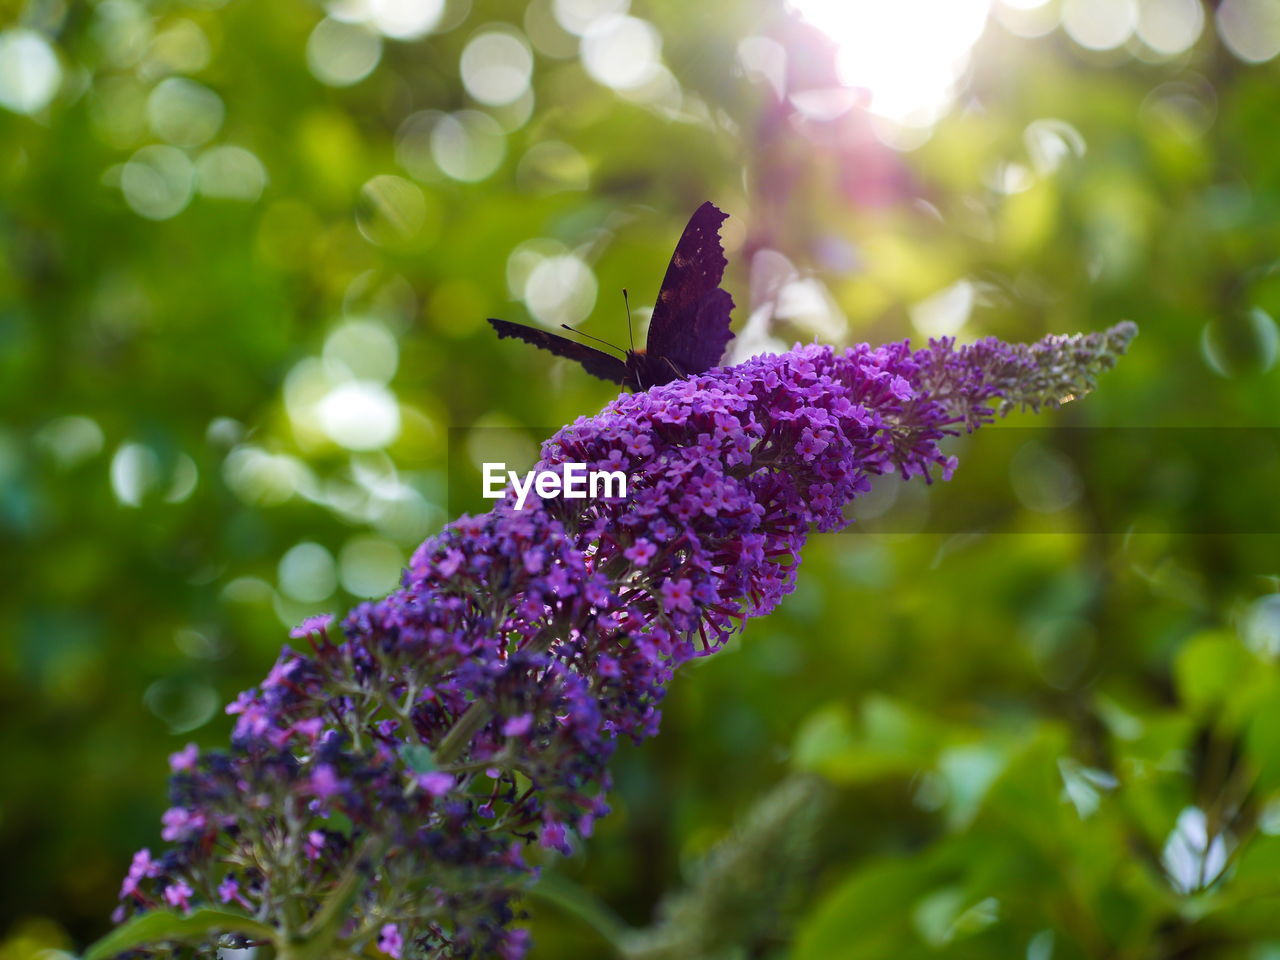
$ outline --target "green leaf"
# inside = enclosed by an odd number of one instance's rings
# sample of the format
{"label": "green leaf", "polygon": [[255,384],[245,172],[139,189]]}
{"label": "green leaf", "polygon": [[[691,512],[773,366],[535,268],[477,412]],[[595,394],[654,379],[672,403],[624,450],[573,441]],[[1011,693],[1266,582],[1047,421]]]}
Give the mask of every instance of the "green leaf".
{"label": "green leaf", "polygon": [[923,897],[931,892],[937,881],[937,871],[927,858],[916,860],[889,859],[870,862],[852,874],[817,906],[800,927],[789,960],[868,960],[906,956],[908,951],[921,946],[914,923],[914,913]]}
{"label": "green leaf", "polygon": [[1257,661],[1234,635],[1223,633],[1203,633],[1189,640],[1179,651],[1175,663],[1175,673],[1179,694],[1182,700],[1197,710],[1203,710],[1239,694],[1242,686],[1257,668]]}
{"label": "green leaf", "polygon": [[1258,704],[1245,729],[1246,750],[1257,772],[1257,788],[1264,791],[1280,789],[1280,723],[1275,722],[1280,713],[1280,682],[1272,679],[1261,686],[1266,695],[1260,698]]}
{"label": "green leaf", "polygon": [[427,746],[419,744],[410,744],[403,747],[400,752],[403,759],[407,766],[416,773],[423,774],[435,771],[437,766],[433,752]]}
{"label": "green leaf", "polygon": [[944,733],[937,723],[907,705],[884,696],[872,695],[862,703],[857,731],[847,706],[840,703],[830,704],[810,715],[797,737],[794,750],[795,764],[800,769],[819,773],[838,783],[855,783],[897,776],[910,776],[920,769],[932,765],[944,740]]}
{"label": "green leaf", "polygon": [[953,885],[941,888],[922,899],[914,908],[912,918],[917,932],[931,947],[940,948],[956,940],[979,933],[996,923],[999,917],[999,902],[994,898],[988,897],[969,903],[970,895],[962,886]]}
{"label": "green leaf", "polygon": [[237,911],[205,908],[184,915],[171,910],[155,910],[136,916],[96,942],[85,952],[83,960],[108,960],[127,950],[167,941],[194,941],[204,939],[215,933],[238,934],[275,943],[277,934],[273,928]]}
{"label": "green leaf", "polygon": [[808,716],[797,735],[793,750],[794,763],[802,770],[821,771],[832,759],[854,747],[856,740],[851,714],[845,704],[835,703],[823,707]]}

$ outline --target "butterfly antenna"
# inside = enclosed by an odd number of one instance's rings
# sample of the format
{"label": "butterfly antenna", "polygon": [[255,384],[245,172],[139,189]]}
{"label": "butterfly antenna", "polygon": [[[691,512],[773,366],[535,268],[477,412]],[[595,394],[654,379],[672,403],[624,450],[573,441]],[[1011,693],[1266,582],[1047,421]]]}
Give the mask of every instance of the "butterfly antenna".
{"label": "butterfly antenna", "polygon": [[629,339],[631,352],[635,352],[634,336],[629,305],[629,297],[627,289],[623,287],[622,293],[626,310],[628,326]]}
{"label": "butterfly antenna", "polygon": [[609,342],[581,331],[575,329],[566,324],[561,324],[562,328],[583,337],[593,340],[620,352],[625,353],[622,349]]}

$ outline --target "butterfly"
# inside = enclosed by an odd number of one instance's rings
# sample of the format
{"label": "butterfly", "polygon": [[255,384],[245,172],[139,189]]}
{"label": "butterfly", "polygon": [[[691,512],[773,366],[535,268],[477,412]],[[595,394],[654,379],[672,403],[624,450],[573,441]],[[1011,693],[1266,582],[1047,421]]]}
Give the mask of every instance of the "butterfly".
{"label": "butterfly", "polygon": [[666,272],[649,325],[646,348],[627,350],[623,359],[569,338],[535,328],[498,319],[489,320],[500,338],[513,337],[577,362],[591,375],[638,391],[717,367],[728,341],[735,335],[730,331],[730,316],[734,303],[730,295],[719,287],[727,263],[719,237],[719,228],[727,216],[708,200],[696,210],[682,233]]}

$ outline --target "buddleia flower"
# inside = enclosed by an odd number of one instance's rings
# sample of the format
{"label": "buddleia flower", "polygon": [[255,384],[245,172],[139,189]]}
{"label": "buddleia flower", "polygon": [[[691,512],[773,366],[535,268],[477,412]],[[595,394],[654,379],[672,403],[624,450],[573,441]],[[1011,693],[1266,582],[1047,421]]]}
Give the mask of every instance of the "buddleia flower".
{"label": "buddleia flower", "polygon": [[119,915],[214,906],[229,912],[205,933],[209,943],[230,945],[331,943],[341,953],[415,958],[522,956],[529,939],[516,925],[520,892],[536,873],[525,858],[530,845],[568,853],[608,811],[608,761],[621,737],[640,741],[658,732],[663,697],[676,670],[692,659],[713,654],[751,618],[768,613],[794,588],[807,536],[847,525],[847,507],[880,475],[947,480],[957,464],[939,446],[945,437],[977,428],[1013,408],[1054,406],[1087,393],[1137,332],[1131,323],[1104,332],[1012,346],[990,339],[960,348],[946,338],[914,352],[906,343],[838,350],[811,344],[625,396],[561,429],[544,444],[537,470],[623,470],[629,479],[626,495],[592,500],[530,498],[521,510],[513,493],[485,515],[461,517],[417,548],[396,592],[353,609],[338,626],[324,618],[303,623],[264,681],[226,708],[235,718],[230,750],[175,753],[162,856],[141,851],[125,879]]}

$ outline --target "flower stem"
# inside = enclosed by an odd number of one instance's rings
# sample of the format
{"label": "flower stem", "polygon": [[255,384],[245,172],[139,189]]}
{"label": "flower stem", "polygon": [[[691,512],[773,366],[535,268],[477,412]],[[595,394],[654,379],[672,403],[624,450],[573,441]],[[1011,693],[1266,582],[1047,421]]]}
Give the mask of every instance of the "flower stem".
{"label": "flower stem", "polygon": [[488,704],[481,701],[474,701],[464,710],[434,751],[434,759],[438,765],[452,764],[458,760],[466,747],[489,720],[492,712]]}

